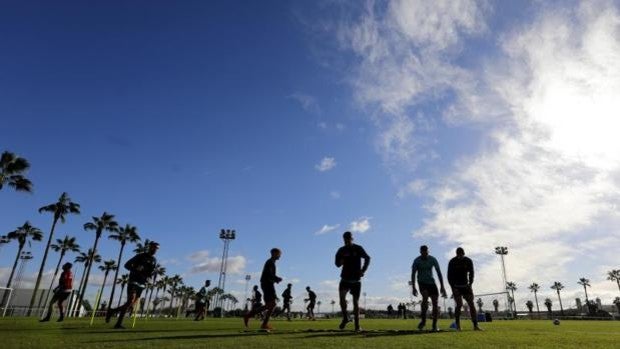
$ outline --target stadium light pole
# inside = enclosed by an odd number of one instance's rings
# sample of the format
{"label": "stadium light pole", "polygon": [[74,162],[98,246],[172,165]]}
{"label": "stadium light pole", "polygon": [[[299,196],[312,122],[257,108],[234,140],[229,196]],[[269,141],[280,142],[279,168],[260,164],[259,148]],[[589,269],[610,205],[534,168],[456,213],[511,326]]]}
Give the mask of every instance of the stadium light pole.
{"label": "stadium light pole", "polygon": [[[500,256],[502,272],[503,282],[503,289],[507,291],[507,280],[505,264],[504,258],[508,253],[508,248],[504,246],[498,246],[496,247],[495,248],[495,254],[499,255]],[[508,292],[506,292],[506,297],[507,305],[509,305],[510,304]]]}
{"label": "stadium light pole", "polygon": [[1,237],[0,235],[0,251],[2,247],[2,245],[6,244],[10,242],[10,240],[6,235],[2,235]]}
{"label": "stadium light pole", "polygon": [[[225,290],[226,275],[228,254],[230,245],[230,242],[236,238],[236,231],[229,229],[221,229],[220,231],[219,238],[223,241],[224,245],[220,269],[220,273],[218,281],[218,287],[224,295]],[[215,303],[215,305],[220,307],[220,317],[223,317],[223,309],[221,309],[221,297],[219,294]]]}

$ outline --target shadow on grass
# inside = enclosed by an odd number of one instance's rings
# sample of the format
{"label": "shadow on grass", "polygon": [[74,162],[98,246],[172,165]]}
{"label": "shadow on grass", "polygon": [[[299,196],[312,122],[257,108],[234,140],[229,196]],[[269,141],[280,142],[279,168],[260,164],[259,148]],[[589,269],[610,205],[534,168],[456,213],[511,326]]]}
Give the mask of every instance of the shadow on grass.
{"label": "shadow on grass", "polygon": [[[411,330],[377,330],[357,332],[352,331],[332,330],[314,330],[311,329],[307,330],[279,331],[267,332],[256,330],[249,330],[236,333],[219,334],[215,333],[209,334],[192,334],[186,335],[164,336],[114,339],[88,341],[82,343],[103,343],[126,342],[152,340],[171,340],[175,341],[182,340],[210,339],[223,338],[231,338],[235,337],[240,338],[246,337],[261,336],[297,335],[306,334],[300,338],[338,337],[349,337],[353,336],[370,338],[374,337],[389,336],[418,335],[431,334],[430,332]],[[177,330],[165,330],[130,331],[93,331],[89,333],[111,333],[124,334],[153,332],[169,332]],[[186,332],[188,330],[178,330]]]}

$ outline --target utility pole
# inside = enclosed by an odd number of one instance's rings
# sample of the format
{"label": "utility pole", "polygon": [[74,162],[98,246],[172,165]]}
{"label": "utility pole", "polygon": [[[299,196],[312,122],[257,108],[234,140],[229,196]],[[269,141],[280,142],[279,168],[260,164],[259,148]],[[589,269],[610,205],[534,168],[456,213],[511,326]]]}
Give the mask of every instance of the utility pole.
{"label": "utility pole", "polygon": [[[497,246],[499,247],[495,247],[495,253],[500,256],[501,262],[502,273],[503,281],[503,290],[507,290],[507,280],[504,256],[508,254],[508,248],[504,246]],[[506,295],[507,306],[510,305],[509,296],[507,291]],[[511,312],[512,310],[512,305],[511,307]]]}

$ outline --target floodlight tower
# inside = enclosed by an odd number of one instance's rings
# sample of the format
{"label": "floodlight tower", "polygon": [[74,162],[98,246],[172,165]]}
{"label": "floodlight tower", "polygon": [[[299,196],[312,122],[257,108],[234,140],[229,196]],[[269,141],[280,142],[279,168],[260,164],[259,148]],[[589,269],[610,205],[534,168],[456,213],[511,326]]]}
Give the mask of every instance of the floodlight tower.
{"label": "floodlight tower", "polygon": [[245,296],[244,300],[245,306],[248,306],[248,301],[247,303],[248,295],[248,290],[249,282],[251,279],[251,275],[249,274],[248,273],[245,277],[245,282],[246,280],[245,287]]}
{"label": "floodlight tower", "polygon": [[19,257],[19,258],[21,262],[16,276],[15,285],[14,289],[17,290],[20,286],[21,288],[21,282],[24,270],[26,265],[33,257],[32,253],[29,251],[22,251]]}
{"label": "floodlight tower", "polygon": [[[507,280],[504,256],[508,254],[508,248],[504,246],[498,246],[496,247],[495,248],[495,254],[499,255],[501,260],[502,273],[503,281],[503,289],[506,290],[507,288]],[[508,292],[507,294],[507,305],[511,303],[508,299]]]}
{"label": "floodlight tower", "polygon": [[[226,275],[227,267],[228,251],[229,253],[230,242],[236,238],[236,231],[229,229],[221,229],[219,236],[224,244],[219,277],[218,283],[218,287],[223,294],[225,289]],[[216,303],[221,309],[221,297],[219,294]],[[224,311],[220,310],[221,317],[223,317],[223,312]]]}
{"label": "floodlight tower", "polygon": [[10,242],[10,240],[6,235],[2,235],[1,237],[0,235],[0,251],[2,247],[2,245],[6,244]]}

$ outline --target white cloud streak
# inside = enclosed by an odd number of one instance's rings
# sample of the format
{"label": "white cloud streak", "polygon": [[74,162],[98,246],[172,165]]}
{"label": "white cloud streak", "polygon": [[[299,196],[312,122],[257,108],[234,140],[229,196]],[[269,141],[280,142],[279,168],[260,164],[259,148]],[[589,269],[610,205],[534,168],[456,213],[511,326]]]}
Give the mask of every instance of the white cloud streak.
{"label": "white cloud streak", "polygon": [[321,161],[320,163],[315,165],[315,169],[319,171],[320,172],[325,172],[330,170],[336,167],[337,163],[334,157],[324,157]]}

